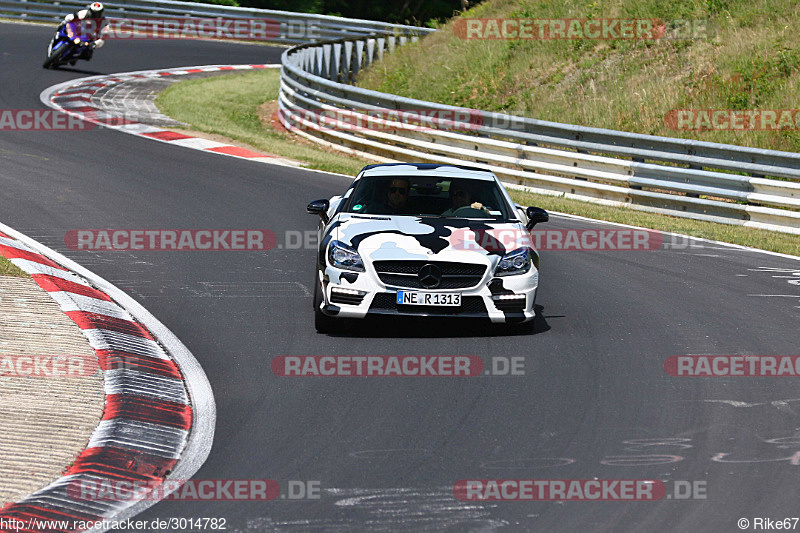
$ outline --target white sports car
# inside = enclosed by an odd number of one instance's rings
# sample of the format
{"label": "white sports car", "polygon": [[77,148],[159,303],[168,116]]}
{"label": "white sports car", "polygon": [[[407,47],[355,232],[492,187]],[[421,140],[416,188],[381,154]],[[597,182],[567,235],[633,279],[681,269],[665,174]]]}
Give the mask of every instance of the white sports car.
{"label": "white sports car", "polygon": [[536,223],[548,221],[548,214],[540,208],[515,205],[497,177],[489,171],[451,165],[399,163],[366,166],[343,195],[310,203],[306,211],[320,216],[318,265],[314,294],[315,325],[318,332],[331,332],[337,318],[361,318],[372,315],[440,316],[486,318],[498,323],[522,323],[535,318],[534,304],[539,276],[539,257],[531,242],[530,231]]}

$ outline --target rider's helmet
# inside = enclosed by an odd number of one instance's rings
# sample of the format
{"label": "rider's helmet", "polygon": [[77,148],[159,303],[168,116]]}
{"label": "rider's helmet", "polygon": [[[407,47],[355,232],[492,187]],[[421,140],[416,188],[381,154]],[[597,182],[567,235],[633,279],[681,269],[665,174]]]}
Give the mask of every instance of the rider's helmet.
{"label": "rider's helmet", "polygon": [[89,18],[103,18],[104,7],[102,3],[98,2],[95,2],[86,7],[89,12]]}

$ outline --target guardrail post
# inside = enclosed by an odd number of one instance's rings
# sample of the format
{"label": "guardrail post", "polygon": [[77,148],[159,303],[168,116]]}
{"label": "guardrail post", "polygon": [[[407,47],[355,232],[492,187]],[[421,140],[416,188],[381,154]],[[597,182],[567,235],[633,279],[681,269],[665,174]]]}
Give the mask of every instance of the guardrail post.
{"label": "guardrail post", "polygon": [[332,44],[325,44],[322,46],[323,54],[323,70],[322,77],[329,79],[333,79],[333,69],[331,68],[332,52]]}
{"label": "guardrail post", "polygon": [[[698,170],[702,170],[702,167],[694,164],[690,164],[689,163],[688,168]],[[689,192],[687,195],[688,197],[699,198],[701,198],[699,194]]]}
{"label": "guardrail post", "polygon": [[341,82],[343,81],[342,68],[342,43],[334,43],[333,46],[333,59],[334,67],[331,78],[334,81]]}
{"label": "guardrail post", "polygon": [[357,76],[360,71],[363,64],[363,59],[365,43],[363,40],[354,41],[356,54],[355,61],[353,65],[352,75],[352,79],[354,82]]}
{"label": "guardrail post", "polygon": [[366,42],[367,48],[366,66],[371,65],[374,60],[375,50],[375,38],[368,38]]}
{"label": "guardrail post", "polygon": [[353,46],[354,46],[352,41],[344,41],[344,60],[343,64],[344,82],[349,84],[352,80],[352,76]]}
{"label": "guardrail post", "polygon": [[386,39],[383,37],[379,37],[377,40],[377,58],[378,62],[383,60],[384,51],[384,47],[386,43]]}
{"label": "guardrail post", "polygon": [[313,49],[316,51],[315,58],[315,75],[323,76],[323,70],[324,53],[322,47],[317,47]]}
{"label": "guardrail post", "polygon": [[[644,158],[634,156],[630,159],[635,162],[643,163],[645,162]],[[643,190],[641,186],[637,185],[629,185],[630,188],[636,190]]]}

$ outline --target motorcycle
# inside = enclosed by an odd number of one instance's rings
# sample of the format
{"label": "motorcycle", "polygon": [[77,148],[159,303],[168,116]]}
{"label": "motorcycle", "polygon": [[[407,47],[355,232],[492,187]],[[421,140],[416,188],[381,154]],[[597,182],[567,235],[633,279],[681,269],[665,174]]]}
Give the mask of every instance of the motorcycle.
{"label": "motorcycle", "polygon": [[[47,50],[47,57],[43,64],[44,69],[57,68],[68,63],[73,66],[78,60],[83,59],[87,60],[91,59],[94,49],[101,47],[104,44],[102,39],[93,39],[84,32],[78,31],[78,24],[74,22],[70,22],[59,26],[55,34],[51,40]],[[75,37],[71,39],[66,31],[68,27]]]}

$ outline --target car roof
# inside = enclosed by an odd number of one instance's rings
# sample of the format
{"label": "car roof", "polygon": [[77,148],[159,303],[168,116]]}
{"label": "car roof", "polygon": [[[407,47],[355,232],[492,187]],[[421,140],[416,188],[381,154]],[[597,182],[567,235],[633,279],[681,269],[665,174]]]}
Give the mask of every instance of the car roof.
{"label": "car roof", "polygon": [[437,177],[441,176],[487,180],[495,180],[496,178],[492,172],[485,170],[468,166],[445,164],[413,163],[392,163],[388,164],[383,164],[369,165],[363,168],[359,175],[364,176],[392,176],[423,177]]}

